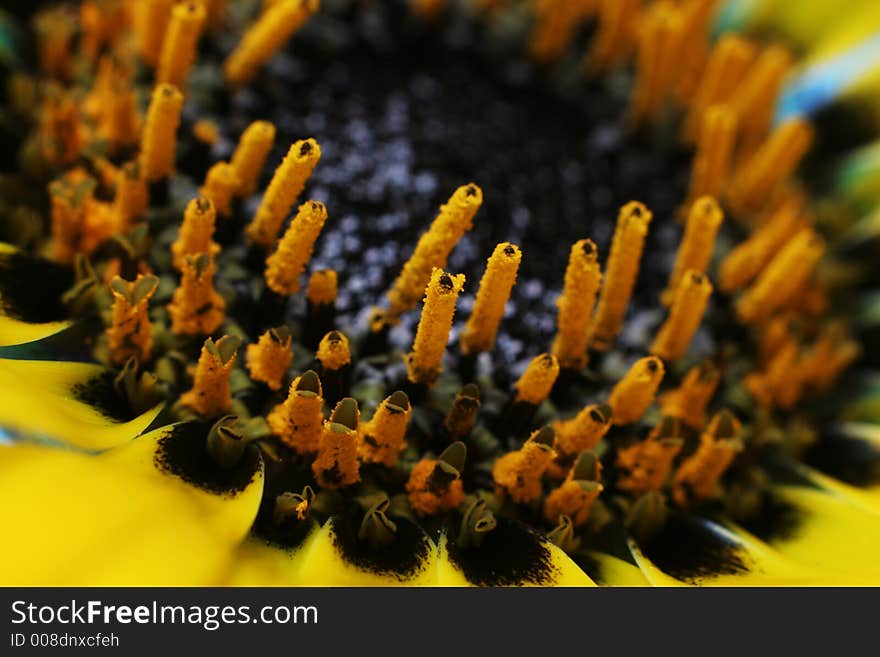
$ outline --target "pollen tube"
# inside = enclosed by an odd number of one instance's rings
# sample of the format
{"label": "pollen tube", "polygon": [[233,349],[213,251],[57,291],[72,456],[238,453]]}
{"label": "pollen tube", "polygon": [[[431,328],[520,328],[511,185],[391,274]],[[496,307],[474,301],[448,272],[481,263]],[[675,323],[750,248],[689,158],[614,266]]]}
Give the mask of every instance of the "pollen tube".
{"label": "pollen tube", "polygon": [[157,83],[171,84],[181,89],[185,88],[189,74],[195,60],[198,41],[206,18],[205,8],[201,2],[195,1],[176,3],[171,12],[171,17],[162,44],[156,78]]}
{"label": "pollen tube", "polygon": [[413,252],[387,294],[390,306],[383,319],[385,323],[396,324],[402,314],[414,308],[423,294],[435,268],[444,268],[449,255],[464,234],[472,228],[473,219],[482,204],[483,197],[481,189],[472,183],[458,188],[446,204],[442,205],[439,213],[427,231],[420,238]]}
{"label": "pollen tube", "polygon": [[317,451],[323,427],[323,399],[321,382],[316,372],[309,370],[291,382],[286,400],[274,408],[267,417],[267,421],[273,434],[279,437],[283,443],[300,454],[313,453]]}
{"label": "pollen tube", "polygon": [[264,10],[256,20],[247,30],[239,43],[223,64],[226,81],[235,86],[245,85],[255,76],[257,72],[305,23],[319,8],[319,0],[278,0]]}
{"label": "pollen tube", "polygon": [[693,200],[701,196],[720,197],[725,188],[732,160],[736,133],[736,115],[725,105],[712,105],[704,114],[691,174],[687,206],[692,204]]}
{"label": "pollen tube", "polygon": [[666,306],[673,302],[680,283],[686,272],[690,270],[702,273],[706,272],[713,253],[717,234],[723,220],[723,212],[713,197],[703,197],[696,200],[691,206],[683,238],[678,250],[675,263],[666,289],[662,295],[662,301]]}
{"label": "pollen tube", "polygon": [[611,347],[622,326],[628,307],[639,269],[645,238],[653,215],[642,203],[630,202],[620,210],[605,271],[604,283],[600,293],[597,311],[591,329],[593,345],[596,349],[606,350]]}
{"label": "pollen tube", "polygon": [[729,252],[720,265],[718,273],[719,288],[727,294],[743,288],[753,281],[783,245],[802,228],[806,225],[801,216],[801,203],[799,199],[785,199],[771,214],[764,224],[758,227],[753,234]]}
{"label": "pollen tube", "polygon": [[183,95],[176,87],[166,84],[159,84],[154,89],[148,109],[140,147],[140,164],[143,176],[150,183],[172,176],[175,168],[174,164],[177,139],[177,133],[183,102]]}
{"label": "pollen tube", "polygon": [[180,403],[193,409],[206,419],[215,418],[229,411],[232,406],[232,401],[229,380],[241,340],[235,336],[224,336],[215,343],[210,337],[204,343],[196,366],[193,388],[181,396]]}
{"label": "pollen tube", "polygon": [[331,490],[347,487],[360,481],[359,465],[357,457],[357,441],[359,418],[358,402],[351,398],[345,398],[338,403],[328,420],[324,424],[318,446],[317,456],[312,465],[312,470],[318,484],[323,488]]}
{"label": "pollen tube", "polygon": [[275,125],[267,121],[258,120],[250,124],[241,135],[237,147],[232,156],[231,163],[235,170],[239,184],[236,190],[236,196],[243,198],[251,196],[256,189],[261,171],[274,142],[276,131]]}
{"label": "pollen tube", "polygon": [[642,417],[653,402],[657,391],[665,373],[665,369],[662,362],[659,358],[653,356],[640,359],[634,363],[626,374],[614,387],[609,398],[609,404],[612,409],[612,417],[614,425],[622,425],[634,423]]}
{"label": "pollen tube", "polygon": [[794,118],[786,121],[779,126],[747,161],[740,166],[731,183],[729,194],[729,200],[736,213],[749,214],[762,207],[774,192],[778,184],[785,180],[792,174],[811,145],[813,137],[813,129],[809,122],[800,118]]}
{"label": "pollen tube", "polygon": [[824,252],[824,242],[813,229],[804,229],[796,235],[779,251],[753,284],[736,303],[737,316],[745,323],[756,323],[764,320],[787,303],[797,292],[812,274]]}
{"label": "pollen tube", "polygon": [[259,207],[246,230],[248,238],[254,243],[265,248],[270,248],[276,239],[285,218],[302,192],[307,181],[321,157],[321,148],[313,138],[295,142],[275,172],[265,192]]}
{"label": "pollen tube", "polygon": [[239,186],[239,181],[235,168],[227,162],[221,161],[214,164],[207,172],[204,184],[198,192],[212,201],[217,214],[221,216],[228,216],[231,212],[231,202]]}
{"label": "pollen tube", "polygon": [[282,382],[293,357],[291,349],[291,336],[286,326],[270,329],[261,335],[257,343],[248,345],[246,352],[246,362],[252,380],[263,382],[272,390],[276,391],[281,389]]}
{"label": "pollen tube", "polygon": [[191,200],[184,211],[184,216],[177,240],[172,245],[173,263],[176,269],[183,270],[185,257],[189,255],[196,256],[202,253],[215,255],[220,251],[220,247],[212,238],[215,228],[215,213],[213,204],[210,199],[201,196]]}
{"label": "pollen tube", "polygon": [[572,246],[565,274],[564,288],[556,303],[558,308],[557,333],[552,346],[552,352],[563,369],[578,370],[586,366],[588,359],[588,349],[590,337],[590,329],[595,301],[602,277],[597,259],[598,251],[592,240],[580,240]]}
{"label": "pollen tube", "polygon": [[411,351],[406,357],[406,366],[408,378],[412,383],[430,386],[435,382],[442,370],[442,360],[450,334],[456,303],[465,281],[464,274],[451,275],[438,268],[434,268],[426,289],[423,309]]}
{"label": "pollen tube", "polygon": [[706,275],[694,270],[688,270],[683,276],[677,288],[668,318],[659,330],[650,350],[652,354],[656,355],[668,362],[675,361],[684,355],[702,320],[712,291],[712,286]]}
{"label": "pollen tube", "polygon": [[472,311],[461,338],[462,353],[466,355],[492,351],[507,302],[515,282],[522,255],[520,250],[515,244],[503,243],[496,246],[488,261],[486,270],[481,280]]}
{"label": "pollen tube", "polygon": [[400,454],[406,447],[405,435],[412,411],[407,395],[401,391],[397,391],[382,401],[369,422],[365,424],[360,432],[359,449],[359,455],[363,462],[370,463],[378,463],[388,467],[393,467],[397,464]]}

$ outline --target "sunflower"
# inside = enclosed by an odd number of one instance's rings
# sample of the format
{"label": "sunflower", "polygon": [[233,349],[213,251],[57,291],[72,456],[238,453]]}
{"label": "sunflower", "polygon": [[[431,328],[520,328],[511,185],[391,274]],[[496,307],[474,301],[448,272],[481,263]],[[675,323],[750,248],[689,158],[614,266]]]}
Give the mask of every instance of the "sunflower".
{"label": "sunflower", "polygon": [[8,91],[0,132],[13,161],[4,162],[0,259],[0,521],[9,533],[0,550],[0,583],[8,585],[859,585],[880,583],[880,479],[874,361],[878,154],[874,90],[878,11],[867,1],[844,14],[823,0],[794,12],[783,3],[698,0],[249,1],[87,0],[39,8],[25,31],[11,18],[3,57]]}

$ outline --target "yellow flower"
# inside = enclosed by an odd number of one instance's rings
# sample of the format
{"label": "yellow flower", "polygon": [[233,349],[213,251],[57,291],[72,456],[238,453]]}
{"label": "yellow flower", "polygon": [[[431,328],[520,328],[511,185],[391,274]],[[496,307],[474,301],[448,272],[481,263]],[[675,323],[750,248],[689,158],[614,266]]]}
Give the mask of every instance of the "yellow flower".
{"label": "yellow flower", "polygon": [[[796,14],[783,2],[761,0],[750,15],[708,0],[607,1],[537,0],[480,1],[462,15],[457,3],[408,1],[412,15],[368,3],[344,10],[375,15],[347,26],[316,0],[277,0],[246,23],[247,9],[228,16],[241,41],[224,62],[195,47],[223,22],[162,2],[146,13],[118,4],[80,45],[48,11],[37,18],[41,74],[11,76],[11,106],[22,127],[17,185],[2,184],[0,270],[0,523],[10,535],[0,546],[0,585],[522,586],[880,585],[880,404],[876,381],[876,271],[868,245],[877,235],[878,147],[865,144],[845,161],[831,194],[816,197],[818,158],[851,148],[823,129],[822,112],[839,106],[865,108],[871,140],[877,125],[864,93],[876,86],[873,38],[880,16],[871,3],[858,3],[856,28],[823,0]],[[327,30],[368,30],[381,23],[394,57],[361,45],[340,45],[332,69],[324,62]],[[449,24],[465,21],[477,36],[437,72],[432,69]],[[108,141],[104,105],[125,109],[127,132]],[[194,121],[217,128],[210,141],[192,137]],[[153,71],[155,85],[133,82],[137,65]],[[81,61],[75,76],[64,65],[74,50]],[[581,27],[597,24],[584,53]],[[144,121],[130,101],[149,98]],[[808,54],[795,62],[790,43]]]}

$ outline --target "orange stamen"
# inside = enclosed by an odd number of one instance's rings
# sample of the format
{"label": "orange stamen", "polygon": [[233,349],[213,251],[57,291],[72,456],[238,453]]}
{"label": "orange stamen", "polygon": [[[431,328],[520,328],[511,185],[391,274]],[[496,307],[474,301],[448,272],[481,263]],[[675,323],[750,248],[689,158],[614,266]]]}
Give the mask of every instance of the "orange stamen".
{"label": "orange stamen", "polygon": [[[695,140],[701,127],[706,125],[704,114],[712,105],[721,105],[729,100],[746,74],[756,55],[755,46],[738,35],[726,34],[720,37],[710,54],[704,71],[690,104],[689,112],[684,124],[683,133],[685,139],[690,142]],[[735,121],[739,114],[732,109]]]}
{"label": "orange stamen", "polygon": [[302,192],[307,181],[321,157],[321,148],[313,138],[295,142],[275,172],[267,188],[257,212],[246,229],[247,235],[252,242],[265,248],[270,248],[275,241],[285,218]]}
{"label": "orange stamen", "polygon": [[514,385],[516,392],[515,401],[524,402],[536,406],[540,405],[550,394],[559,374],[560,366],[555,356],[546,353],[539,355],[532,359],[524,372]]}
{"label": "orange stamen", "polygon": [[137,161],[130,161],[120,167],[116,176],[116,186],[114,195],[113,208],[115,225],[114,232],[124,234],[132,228],[133,221],[143,216],[147,209],[149,202],[148,188],[145,181],[141,175],[140,167]]}
{"label": "orange stamen", "polygon": [[700,444],[695,453],[684,461],[675,474],[673,496],[677,504],[684,506],[694,500],[703,500],[713,498],[717,493],[719,480],[730,465],[736,455],[743,448],[738,436],[741,424],[729,411],[722,411],[715,416],[700,438]]}
{"label": "orange stamen", "polygon": [[211,200],[218,215],[227,216],[231,214],[231,202],[240,184],[234,167],[229,163],[221,161],[214,164],[207,172],[204,184],[198,192]]}
{"label": "orange stamen", "polygon": [[273,123],[266,121],[253,121],[241,135],[238,145],[231,158],[231,163],[239,180],[239,186],[236,192],[237,196],[244,198],[252,195],[256,189],[260,173],[274,142],[276,130]]}
{"label": "orange stamen", "polygon": [[201,196],[190,201],[187,205],[184,213],[184,217],[177,240],[172,245],[173,263],[176,269],[183,271],[186,256],[196,256],[202,253],[207,253],[213,256],[220,252],[220,247],[212,238],[215,228],[215,213],[213,204],[209,198]]}
{"label": "orange stamen", "polygon": [[334,330],[326,334],[320,343],[316,355],[316,359],[320,364],[322,369],[327,372],[340,370],[351,363],[351,357],[350,344],[348,339],[343,333]]}
{"label": "orange stamen", "polygon": [[345,398],[338,403],[328,420],[324,424],[318,446],[317,456],[312,465],[312,470],[318,484],[323,488],[331,490],[347,487],[360,481],[359,465],[357,458],[357,444],[359,413],[357,402],[351,398]]}
{"label": "orange stamen", "polygon": [[551,523],[558,523],[563,516],[567,516],[576,527],[586,524],[594,503],[603,489],[601,478],[601,464],[590,452],[585,452],[571,468],[562,484],[549,493],[544,502],[543,511],[545,519]]}
{"label": "orange stamen", "polygon": [[327,219],[327,210],[324,204],[316,201],[308,201],[300,206],[299,210],[279,243],[276,251],[266,259],[265,279],[269,288],[278,294],[286,296],[299,292],[301,285],[301,277],[312,256],[314,246]]}
{"label": "orange stamen", "polygon": [[729,201],[736,212],[743,214],[749,214],[762,207],[779,185],[791,175],[811,145],[813,134],[812,126],[805,119],[795,118],[783,122],[764,142],[753,155],[742,164],[734,175],[729,192]]}
{"label": "orange stamen", "polygon": [[556,302],[558,308],[557,333],[551,350],[563,369],[579,370],[586,366],[588,359],[588,350],[594,305],[602,278],[597,258],[599,252],[592,240],[580,240],[572,246],[565,274],[565,281],[563,290]]}
{"label": "orange stamen", "polygon": [[206,339],[197,362],[193,388],[181,396],[180,403],[193,409],[206,419],[215,418],[229,411],[232,406],[232,401],[229,380],[235,361],[237,350],[240,345],[240,339],[234,336],[224,336],[215,343],[211,338]]}
{"label": "orange stamen", "polygon": [[180,285],[175,291],[168,307],[172,332],[178,335],[209,335],[215,332],[223,322],[225,317],[225,300],[214,290],[213,279],[215,271],[215,261],[210,254],[203,254],[185,256],[182,271],[182,279]]}
{"label": "orange stamen", "polygon": [[573,418],[554,422],[553,427],[556,432],[556,446],[561,456],[573,456],[583,451],[592,450],[600,441],[611,427],[612,413],[611,407],[605,404],[592,404],[585,407]]}
{"label": "orange stamen", "polygon": [[405,361],[409,380],[415,384],[431,385],[435,382],[442,370],[442,358],[445,352],[450,333],[457,300],[465,281],[464,274],[451,275],[438,268],[434,268],[426,290],[423,309],[412,348]]}
{"label": "orange stamen", "polygon": [[633,364],[625,376],[614,387],[608,400],[612,410],[613,424],[618,425],[630,424],[637,421],[642,417],[653,402],[657,391],[665,373],[665,369],[662,362],[659,358],[653,356],[640,359]]}
{"label": "orange stamen", "polygon": [[140,0],[133,4],[133,17],[132,24],[134,28],[136,47],[141,57],[149,66],[154,67],[158,64],[160,52],[175,0]]}
{"label": "orange stamen", "polygon": [[515,503],[526,503],[542,497],[542,477],[556,456],[554,449],[555,433],[551,427],[545,427],[534,432],[519,450],[505,454],[496,460],[493,469],[493,478],[497,486],[507,494]]}
{"label": "orange stamen", "polygon": [[272,433],[278,436],[282,442],[300,454],[316,453],[323,429],[323,404],[322,389],[319,377],[315,372],[310,370],[293,380],[290,386],[287,398],[282,404],[278,404],[268,415],[267,420]]}
{"label": "orange stamen", "polygon": [[765,223],[756,230],[752,235],[729,252],[719,266],[719,288],[727,294],[743,288],[754,280],[784,244],[801,228],[805,227],[805,223],[801,216],[801,202],[797,199],[789,198],[780,204],[772,213]]}
{"label": "orange stamen", "polygon": [[813,229],[804,229],[797,234],[781,249],[764,269],[756,281],[742,296],[736,304],[737,315],[743,323],[757,323],[770,316],[778,309],[788,303],[801,286],[812,274],[824,252],[824,242]]}
{"label": "orange stamen", "polygon": [[262,334],[257,343],[248,345],[246,352],[246,360],[249,373],[253,380],[263,382],[272,390],[276,391],[281,389],[283,380],[293,358],[293,353],[291,349],[291,337],[285,326],[280,329],[270,329]]}
{"label": "orange stamen", "polygon": [[685,354],[701,322],[712,292],[712,286],[706,275],[694,270],[688,270],[684,275],[677,289],[668,318],[660,328],[650,349],[651,353],[669,362],[677,360]]}
{"label": "orange stamen", "polygon": [[331,306],[335,303],[338,292],[338,279],[337,272],[332,269],[323,269],[315,271],[310,275],[306,293],[307,299],[313,306]]}
{"label": "orange stamen", "polygon": [[474,216],[481,206],[483,198],[481,189],[472,183],[458,188],[446,204],[440,207],[440,211],[428,230],[420,238],[412,254],[387,294],[390,305],[384,320],[389,323],[396,323],[402,314],[416,307],[419,300],[423,295],[435,268],[444,268],[449,255],[464,234],[471,229]]}
{"label": "orange stamen", "polygon": [[703,426],[705,422],[705,411],[720,382],[720,372],[711,362],[706,361],[690,369],[679,387],[663,395],[660,399],[661,411],[663,416],[677,418],[692,428],[698,428]]}
{"label": "orange stamen", "polygon": [[600,0],[597,7],[598,13],[598,26],[586,62],[587,70],[593,75],[622,65],[632,52],[637,40],[638,16],[642,0]]}
{"label": "orange stamen", "polygon": [[179,2],[172,8],[170,20],[163,39],[156,76],[157,83],[167,83],[181,89],[185,88],[188,77],[195,60],[197,44],[206,19],[206,9],[200,1]]}
{"label": "orange stamen", "polygon": [[520,249],[515,244],[503,243],[496,246],[488,261],[486,270],[481,280],[471,315],[461,336],[462,353],[466,355],[492,351],[494,347],[497,334],[512,289],[515,283],[518,269],[522,256]]}
{"label": "orange stamen", "polygon": [[687,206],[700,196],[719,197],[724,190],[732,163],[736,132],[736,116],[727,105],[713,105],[704,112],[691,175]]}
{"label": "orange stamen", "polygon": [[604,283],[601,290],[598,306],[591,330],[595,349],[608,349],[620,331],[631,297],[639,269],[645,239],[653,214],[641,203],[631,202],[621,208],[618,218],[605,273]]}
{"label": "orange stamen", "polygon": [[178,125],[183,104],[183,94],[173,85],[161,84],[154,88],[147,114],[141,142],[140,163],[143,176],[149,183],[173,176]]}
{"label": "orange stamen", "polygon": [[370,421],[364,425],[360,433],[359,450],[359,456],[364,462],[381,464],[387,467],[393,467],[397,464],[400,454],[406,447],[405,435],[412,411],[408,398],[404,392],[396,391],[380,404]]}
{"label": "orange stamen", "polygon": [[138,362],[143,363],[149,359],[152,346],[151,328],[148,312],[149,301],[155,292],[159,281],[155,276],[145,276],[139,275],[133,284],[117,276],[111,281],[110,286],[114,298],[111,311],[111,321],[107,331],[110,351],[113,362],[122,364],[132,357],[137,358]]}
{"label": "orange stamen", "polygon": [[282,47],[306,22],[319,8],[319,0],[278,0],[264,10],[257,19],[246,31],[240,42],[225,61],[223,66],[227,82],[234,86],[244,85],[251,81],[259,69],[273,57]]}
{"label": "orange stamen", "polygon": [[618,487],[631,493],[640,494],[650,491],[660,490],[668,480],[675,458],[682,448],[683,443],[677,421],[671,418],[666,418],[656,426],[645,440],[629,447],[618,450],[617,464],[625,473],[618,480]]}

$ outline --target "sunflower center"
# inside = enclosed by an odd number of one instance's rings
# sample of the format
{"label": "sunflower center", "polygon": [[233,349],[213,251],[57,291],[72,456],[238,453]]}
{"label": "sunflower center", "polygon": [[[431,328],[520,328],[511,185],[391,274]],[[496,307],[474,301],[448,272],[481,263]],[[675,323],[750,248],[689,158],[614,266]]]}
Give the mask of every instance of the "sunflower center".
{"label": "sunflower center", "polygon": [[[375,22],[354,23],[341,32],[329,21],[302,33],[291,49],[276,59],[259,82],[235,99],[228,122],[229,143],[257,116],[271,120],[278,128],[277,149],[269,159],[278,162],[289,144],[308,134],[321,144],[322,158],[311,179],[307,195],[326,203],[330,218],[316,247],[313,266],[339,271],[339,325],[352,325],[358,313],[379,301],[442,202],[461,184],[472,178],[483,190],[484,200],[471,232],[465,235],[449,258],[448,270],[465,273],[468,283],[459,303],[463,318],[470,309],[487,255],[502,241],[527,246],[499,338],[495,357],[505,364],[535,356],[551,341],[556,325],[555,299],[562,287],[567,245],[588,236],[607,254],[619,206],[636,197],[664,219],[672,216],[685,191],[691,160],[672,145],[640,140],[623,127],[629,89],[605,81],[587,85],[551,75],[529,61],[522,49],[496,43],[474,24],[454,22],[440,28],[423,25],[392,9],[371,12]],[[649,235],[634,305],[656,306],[657,285],[668,275],[667,255],[675,249],[677,231],[666,221]],[[418,313],[403,316],[396,346],[407,347]]]}

